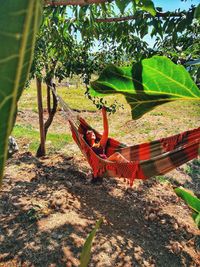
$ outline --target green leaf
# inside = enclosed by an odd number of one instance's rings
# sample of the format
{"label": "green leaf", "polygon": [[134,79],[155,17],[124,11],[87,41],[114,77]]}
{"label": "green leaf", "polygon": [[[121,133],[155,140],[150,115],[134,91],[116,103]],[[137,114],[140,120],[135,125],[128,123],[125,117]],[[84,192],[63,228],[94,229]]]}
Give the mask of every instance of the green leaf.
{"label": "green leaf", "polygon": [[176,27],[177,31],[178,32],[183,32],[185,30],[187,23],[186,24],[186,19],[181,19],[179,23],[178,21],[177,28]]}
{"label": "green leaf", "polygon": [[173,17],[168,23],[166,26],[166,33],[170,33],[173,32],[175,24],[175,20]]}
{"label": "green leaf", "polygon": [[153,1],[149,0],[136,0],[136,3],[140,8],[141,9],[148,12],[153,16],[157,15],[156,14],[155,6],[154,5]]}
{"label": "green leaf", "polygon": [[196,19],[200,19],[200,3],[196,8],[194,14],[194,18]]}
{"label": "green leaf", "polygon": [[86,11],[87,13],[88,6],[82,6],[81,8],[80,6],[79,15],[79,19],[83,19],[86,15]]}
{"label": "green leaf", "polygon": [[154,19],[152,23],[152,24],[154,27],[154,34],[151,34],[151,36],[156,35],[158,32],[160,36],[163,37],[163,32],[160,20],[156,19]]}
{"label": "green leaf", "polygon": [[107,8],[105,3],[101,3],[100,5],[101,5],[103,11],[106,12],[107,12]]}
{"label": "green leaf", "polygon": [[193,209],[196,213],[200,213],[200,199],[199,199],[195,196],[194,196],[182,188],[177,188],[173,191],[175,191],[175,193],[185,201],[189,207]]}
{"label": "green leaf", "polygon": [[132,0],[116,0],[116,4],[122,14],[123,14],[126,8],[131,1]]}
{"label": "green leaf", "polygon": [[90,260],[91,254],[91,249],[92,243],[97,231],[102,223],[103,222],[103,218],[100,218],[96,223],[95,227],[92,231],[88,236],[84,244],[81,254],[80,261],[80,266],[78,267],[87,267]]}
{"label": "green leaf", "polygon": [[35,38],[41,19],[42,4],[40,0],[20,0],[16,1],[8,0],[0,0],[1,11],[0,22],[0,79],[1,83],[0,92],[0,166],[0,183],[3,175],[3,167],[4,167],[7,154],[7,141],[14,123],[17,107],[17,102],[23,90],[30,68],[32,60],[34,49]]}
{"label": "green leaf", "polygon": [[157,106],[167,102],[180,99],[185,100],[196,100],[200,101],[200,91],[191,78],[189,74],[183,66],[174,64],[172,61],[165,57],[159,56],[155,56],[151,58],[143,60],[139,63],[134,64],[133,67],[118,67],[114,65],[111,65],[104,69],[99,78],[90,84],[90,94],[94,96],[109,94],[115,94],[120,93],[125,96],[132,110],[132,118],[137,119]]}

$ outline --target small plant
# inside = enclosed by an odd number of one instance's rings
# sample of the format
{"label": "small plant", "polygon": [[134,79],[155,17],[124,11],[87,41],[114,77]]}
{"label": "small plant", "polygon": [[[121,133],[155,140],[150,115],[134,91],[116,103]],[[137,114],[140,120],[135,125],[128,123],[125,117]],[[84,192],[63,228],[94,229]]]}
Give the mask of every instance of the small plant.
{"label": "small plant", "polygon": [[41,216],[38,211],[39,211],[39,209],[35,207],[30,208],[27,212],[27,214],[26,214],[28,219],[30,222],[34,222],[40,219],[41,217]]}
{"label": "small plant", "polygon": [[192,216],[197,226],[200,228],[200,199],[190,193],[184,189],[180,187],[175,189],[175,193],[184,200],[187,204],[194,212]]}
{"label": "small plant", "polygon": [[95,227],[92,231],[88,236],[84,244],[81,254],[80,261],[80,266],[78,267],[87,267],[90,260],[91,255],[91,251],[92,243],[97,231],[101,225],[103,221],[103,218],[100,218],[96,223]]}

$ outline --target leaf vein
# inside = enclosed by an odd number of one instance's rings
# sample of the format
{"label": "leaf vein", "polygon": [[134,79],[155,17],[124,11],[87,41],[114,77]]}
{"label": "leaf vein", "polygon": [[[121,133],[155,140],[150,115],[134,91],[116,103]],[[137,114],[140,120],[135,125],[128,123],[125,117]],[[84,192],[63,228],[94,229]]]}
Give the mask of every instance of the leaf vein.
{"label": "leaf vein", "polygon": [[196,95],[192,92],[189,90],[188,89],[185,85],[173,79],[167,75],[166,75],[162,72],[157,69],[150,67],[152,66],[146,65],[146,67],[153,71],[158,73],[162,76],[166,78],[166,79],[171,81],[179,85],[179,86],[183,88],[187,91],[192,95],[196,97]]}

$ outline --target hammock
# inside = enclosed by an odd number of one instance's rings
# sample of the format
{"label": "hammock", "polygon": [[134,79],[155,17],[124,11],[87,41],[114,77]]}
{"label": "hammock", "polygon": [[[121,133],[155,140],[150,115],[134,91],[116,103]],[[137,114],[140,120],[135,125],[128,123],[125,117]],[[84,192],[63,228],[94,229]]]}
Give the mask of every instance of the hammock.
{"label": "hammock", "polygon": [[154,141],[133,146],[126,146],[125,144],[121,143],[114,139],[110,138],[108,139],[105,152],[108,157],[114,153],[117,152],[121,153],[129,162],[125,163],[113,162],[98,156],[87,143],[84,138],[85,134],[87,130],[93,130],[99,141],[101,138],[101,134],[91,127],[83,118],[79,117],[79,125],[75,125],[72,121],[69,120],[73,138],[88,161],[93,171],[94,178],[105,176],[112,177],[122,177],[128,179],[131,186],[133,183],[134,179],[146,179],[155,176],[164,174],[197,157],[200,141],[200,127],[196,129],[184,132],[183,133],[164,138]]}
{"label": "hammock", "polygon": [[[153,141],[132,146],[127,146],[112,138],[108,138],[107,144],[105,150],[106,156],[108,157],[117,151],[129,161],[126,163],[109,161],[109,160],[99,157],[87,143],[84,138],[85,134],[87,130],[93,130],[98,140],[100,140],[102,135],[94,129],[81,117],[75,118],[74,114],[67,104],[56,92],[53,87],[51,88],[61,106],[66,113],[67,118],[70,124],[73,138],[86,158],[93,171],[94,178],[105,176],[112,177],[121,177],[127,179],[132,186],[134,179],[147,179],[151,177],[164,174],[197,157],[200,146],[200,127],[195,129],[183,132],[179,134]],[[71,116],[71,120],[68,119]]]}

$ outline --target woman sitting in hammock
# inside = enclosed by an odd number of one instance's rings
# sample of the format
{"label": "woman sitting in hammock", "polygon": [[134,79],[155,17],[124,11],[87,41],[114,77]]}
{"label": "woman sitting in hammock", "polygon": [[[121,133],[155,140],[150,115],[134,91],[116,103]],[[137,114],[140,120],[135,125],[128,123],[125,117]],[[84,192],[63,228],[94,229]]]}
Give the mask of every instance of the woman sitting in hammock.
{"label": "woman sitting in hammock", "polygon": [[91,130],[88,130],[86,133],[85,138],[87,142],[92,148],[94,152],[102,158],[105,159],[112,161],[119,162],[128,162],[128,160],[126,159],[118,152],[113,153],[111,156],[107,157],[105,153],[105,150],[108,138],[109,131],[108,122],[106,111],[106,109],[104,106],[102,109],[103,124],[104,130],[101,140],[97,142],[95,133]]}

